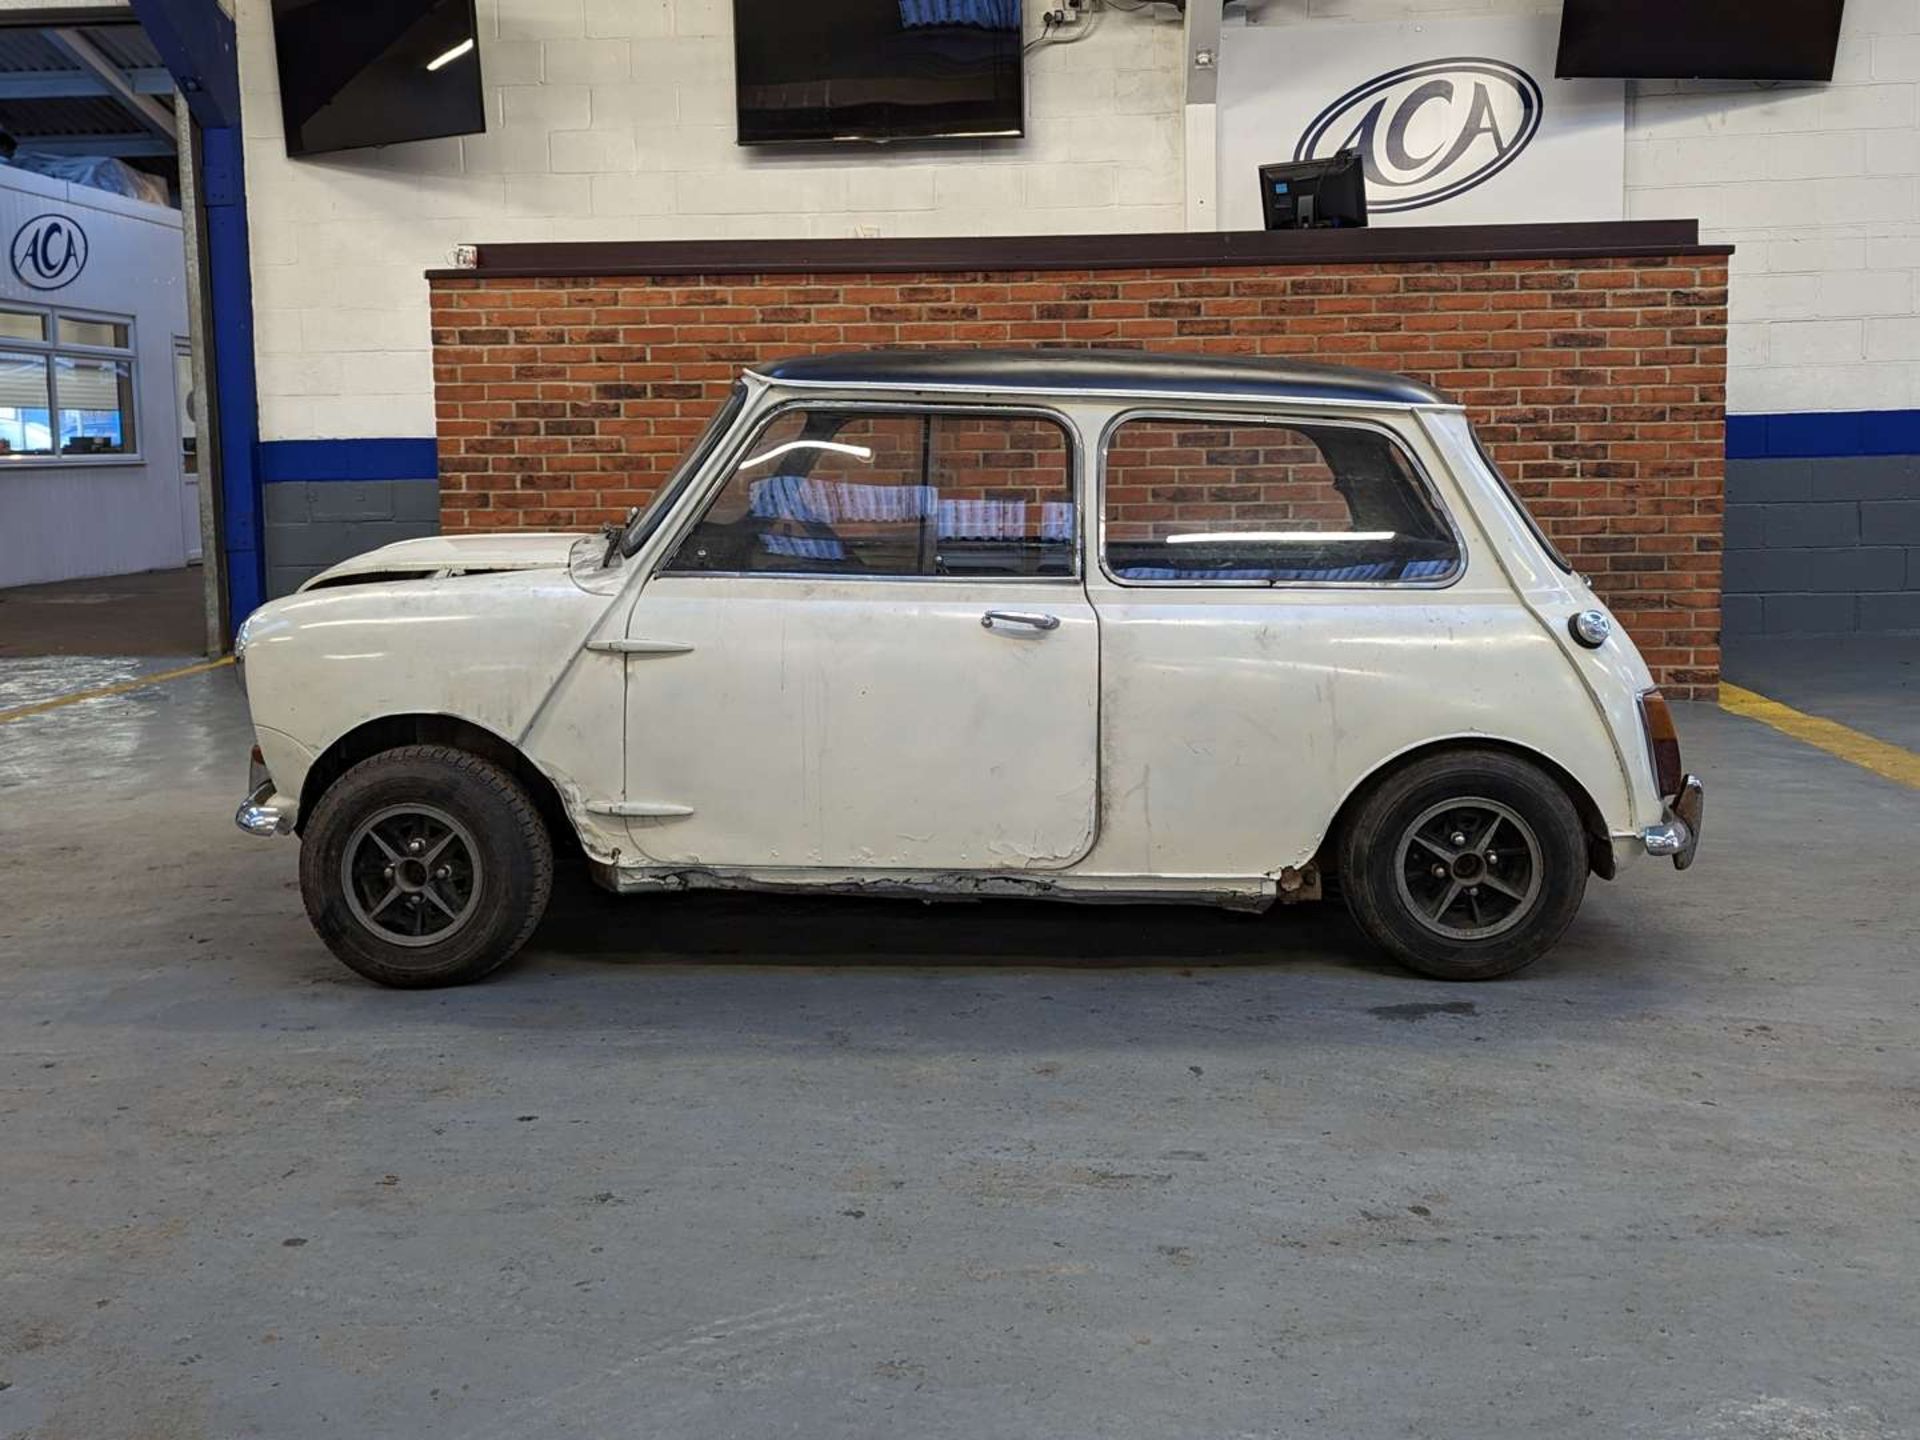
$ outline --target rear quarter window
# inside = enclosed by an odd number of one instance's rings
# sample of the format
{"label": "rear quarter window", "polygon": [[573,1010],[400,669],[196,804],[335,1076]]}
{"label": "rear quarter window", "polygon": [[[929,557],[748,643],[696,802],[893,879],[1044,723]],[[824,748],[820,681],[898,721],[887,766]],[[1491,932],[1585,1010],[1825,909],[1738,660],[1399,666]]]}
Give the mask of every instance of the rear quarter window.
{"label": "rear quarter window", "polygon": [[1457,577],[1464,563],[1456,533],[1411,456],[1385,431],[1362,425],[1143,414],[1123,420],[1110,432],[1105,450],[1102,528],[1104,564],[1114,579],[1131,584],[1440,584]]}

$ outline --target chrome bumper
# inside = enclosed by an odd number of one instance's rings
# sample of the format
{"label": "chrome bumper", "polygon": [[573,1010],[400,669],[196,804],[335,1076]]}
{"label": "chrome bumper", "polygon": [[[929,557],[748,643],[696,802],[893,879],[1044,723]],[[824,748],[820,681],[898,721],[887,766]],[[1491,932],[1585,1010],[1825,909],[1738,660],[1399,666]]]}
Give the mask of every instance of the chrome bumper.
{"label": "chrome bumper", "polygon": [[1671,857],[1677,870],[1685,870],[1693,863],[1699,844],[1704,815],[1704,787],[1697,777],[1686,775],[1679,793],[1670,803],[1663,823],[1643,829],[1642,840],[1649,855]]}
{"label": "chrome bumper", "polygon": [[297,816],[297,799],[279,794],[256,746],[251,757],[248,795],[235,812],[235,823],[240,830],[257,837],[267,838],[292,832]]}
{"label": "chrome bumper", "polygon": [[290,833],[293,828],[294,819],[291,806],[284,803],[286,798],[277,794],[270,781],[253,790],[237,809],[234,822],[242,830],[257,837],[270,838],[276,835]]}

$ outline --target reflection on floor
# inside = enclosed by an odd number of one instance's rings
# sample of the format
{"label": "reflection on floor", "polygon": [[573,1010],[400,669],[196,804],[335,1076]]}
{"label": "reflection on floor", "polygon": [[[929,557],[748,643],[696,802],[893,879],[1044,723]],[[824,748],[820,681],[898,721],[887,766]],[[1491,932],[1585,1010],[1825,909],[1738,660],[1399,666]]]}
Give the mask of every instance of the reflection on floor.
{"label": "reflection on floor", "polygon": [[[19,657],[0,655],[0,723],[15,723],[20,709],[45,707],[64,700],[103,708],[137,684],[144,691],[148,678],[173,676],[190,667],[199,669],[209,663],[194,655],[168,657],[47,655]],[[170,682],[158,678],[160,686]]]}
{"label": "reflection on floor", "polygon": [[62,655],[157,656],[199,655],[205,648],[203,581],[200,567],[186,568],[0,589],[0,657]]}

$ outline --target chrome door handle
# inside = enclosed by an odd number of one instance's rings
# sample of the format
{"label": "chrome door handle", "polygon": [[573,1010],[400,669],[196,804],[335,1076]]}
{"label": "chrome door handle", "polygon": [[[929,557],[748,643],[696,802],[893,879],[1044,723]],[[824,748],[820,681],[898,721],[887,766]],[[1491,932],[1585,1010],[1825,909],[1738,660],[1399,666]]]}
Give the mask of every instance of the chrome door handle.
{"label": "chrome door handle", "polygon": [[1058,616],[1042,613],[990,610],[981,617],[982,628],[993,629],[997,623],[1025,626],[1041,631],[1051,631],[1057,629],[1061,623]]}

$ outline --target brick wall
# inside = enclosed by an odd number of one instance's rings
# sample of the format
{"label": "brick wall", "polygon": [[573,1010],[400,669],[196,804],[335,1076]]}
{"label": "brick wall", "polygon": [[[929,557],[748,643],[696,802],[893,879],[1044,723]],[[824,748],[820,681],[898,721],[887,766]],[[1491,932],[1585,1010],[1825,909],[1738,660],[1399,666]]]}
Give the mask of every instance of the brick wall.
{"label": "brick wall", "polygon": [[1681,696],[1709,697],[1718,675],[1728,263],[1722,255],[1666,258],[1472,261],[1029,272],[522,279],[476,275],[432,280],[432,334],[445,530],[588,527],[644,501],[692,441],[739,368],[782,355],[871,346],[1081,345],[1286,355],[1400,371],[1435,385],[1465,402],[1494,456],[1543,522],[1629,625],[1662,683]]}
{"label": "brick wall", "polygon": [[[1108,540],[1164,540],[1166,536],[1202,530],[1227,532],[1263,529],[1320,530],[1358,528],[1352,507],[1336,487],[1334,472],[1307,432],[1289,427],[1143,418],[1126,421],[1112,432],[1105,455],[1104,515]],[[1368,447],[1369,459],[1380,460],[1394,452],[1386,440]]]}

